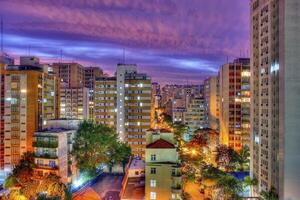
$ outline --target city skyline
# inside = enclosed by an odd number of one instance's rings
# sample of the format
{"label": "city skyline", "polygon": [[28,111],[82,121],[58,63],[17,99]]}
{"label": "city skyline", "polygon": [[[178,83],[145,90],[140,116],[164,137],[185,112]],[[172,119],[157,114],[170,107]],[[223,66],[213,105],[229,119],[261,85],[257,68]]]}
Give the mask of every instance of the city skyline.
{"label": "city skyline", "polygon": [[[187,4],[177,1],[170,3],[165,1],[158,3],[119,1],[89,1],[88,5],[80,1],[69,3],[57,0],[55,5],[48,1],[39,1],[31,0],[21,1],[17,0],[9,1],[4,0],[0,2],[4,27],[4,50],[15,57],[28,54],[40,57],[43,62],[56,62],[60,60],[62,53],[62,59],[77,62],[87,66],[92,65],[101,67],[106,72],[113,75],[116,64],[123,61],[124,49],[126,63],[135,63],[139,65],[139,70],[147,73],[153,77],[153,81],[157,81],[161,83],[175,83],[179,74],[182,78],[179,83],[200,83],[206,78],[217,73],[219,67],[228,60],[243,56],[249,56],[249,2],[236,0],[226,1],[191,1]],[[18,6],[17,10],[11,9]],[[174,23],[179,24],[173,27]]]}

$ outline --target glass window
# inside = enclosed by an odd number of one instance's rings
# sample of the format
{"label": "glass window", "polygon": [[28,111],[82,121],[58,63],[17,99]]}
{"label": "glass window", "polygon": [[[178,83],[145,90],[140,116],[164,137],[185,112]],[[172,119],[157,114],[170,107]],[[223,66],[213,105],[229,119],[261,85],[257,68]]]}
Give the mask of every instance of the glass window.
{"label": "glass window", "polygon": [[156,180],[150,180],[150,187],[156,187]]}
{"label": "glass window", "polygon": [[151,174],[156,174],[156,168],[151,168],[151,172],[150,170]]}
{"label": "glass window", "polygon": [[155,200],[156,198],[156,192],[150,192],[150,198],[151,200]]}
{"label": "glass window", "polygon": [[151,161],[156,161],[156,156],[157,155],[153,154],[151,156]]}

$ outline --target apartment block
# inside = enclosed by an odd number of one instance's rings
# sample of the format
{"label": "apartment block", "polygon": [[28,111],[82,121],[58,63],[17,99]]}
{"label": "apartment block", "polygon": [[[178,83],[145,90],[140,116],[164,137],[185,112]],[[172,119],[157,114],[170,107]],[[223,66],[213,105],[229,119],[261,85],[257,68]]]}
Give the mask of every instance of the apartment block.
{"label": "apartment block", "polygon": [[60,117],[66,119],[89,119],[89,92],[88,88],[82,87],[75,87],[71,88],[65,87],[61,87],[60,90]]}
{"label": "apartment block", "polygon": [[62,182],[66,184],[71,182],[77,178],[78,172],[75,161],[71,154],[72,148],[72,142],[80,121],[78,120],[49,120],[43,130],[34,133],[33,145],[34,149],[34,161],[36,165],[34,169],[34,178],[41,179],[49,175],[55,175],[60,177]]}
{"label": "apartment block", "polygon": [[218,76],[214,77],[210,77],[204,81],[204,95],[206,103],[207,111],[208,112],[207,117],[208,124],[209,128],[216,130],[219,130],[219,81]]}
{"label": "apartment block", "polygon": [[98,67],[85,67],[84,70],[84,86],[89,89],[89,117],[90,119],[94,119],[94,83],[96,78],[104,76],[103,73],[102,69],[101,69]]}
{"label": "apartment block", "polygon": [[178,153],[176,149],[176,145],[173,133],[164,131],[156,130],[149,130],[146,135],[147,139],[146,153],[145,160],[146,165],[145,172],[146,176],[145,183],[145,200],[151,200],[158,199],[156,200],[182,199],[182,182],[180,162]]}
{"label": "apartment block", "polygon": [[298,27],[300,27],[300,15],[299,11],[300,3],[298,0],[259,0],[251,0],[251,81],[253,97],[251,103],[251,167],[251,176],[258,179],[258,185],[255,189],[256,194],[274,187],[279,194],[279,199],[298,199],[300,195],[299,187],[300,183],[299,171],[300,165],[298,148],[300,139],[299,132],[300,126],[299,121],[300,83],[300,73],[299,69],[300,57],[300,32]]}
{"label": "apartment block", "polygon": [[205,100],[203,97],[192,97],[187,106],[186,112],[184,112],[183,122],[187,125],[191,132],[193,132],[199,129],[207,128],[208,124],[207,123],[206,117],[207,119],[207,110]]}
{"label": "apartment block", "polygon": [[77,63],[53,63],[52,66],[54,74],[61,79],[61,82],[65,83],[64,85],[69,88],[76,87],[84,87],[85,76],[84,75],[84,67],[81,65]]}
{"label": "apartment block", "polygon": [[242,148],[243,145],[249,145],[250,141],[249,142],[250,132],[249,133],[250,125],[250,59],[246,58],[240,58],[235,60],[231,63],[228,63],[222,66],[219,71],[219,80],[220,108],[219,116],[220,126],[220,143],[229,146],[238,151]]}
{"label": "apartment block", "polygon": [[55,76],[49,74],[41,66],[23,65],[10,65],[1,70],[1,136],[4,140],[4,151],[1,157],[1,170],[10,171],[19,161],[23,153],[29,151],[33,151],[32,143],[33,139],[33,135],[35,131],[40,130],[47,120],[58,118],[59,102],[59,94],[56,93],[59,86],[59,83]]}
{"label": "apartment block", "polygon": [[145,142],[145,131],[150,128],[151,122],[151,80],[149,76],[137,72],[136,65],[119,64],[117,67],[116,76],[114,77],[107,77],[97,78],[95,82],[94,92],[95,98],[95,122],[110,125],[116,129],[119,136],[120,140],[128,142],[132,149],[133,154],[140,156],[144,156]]}

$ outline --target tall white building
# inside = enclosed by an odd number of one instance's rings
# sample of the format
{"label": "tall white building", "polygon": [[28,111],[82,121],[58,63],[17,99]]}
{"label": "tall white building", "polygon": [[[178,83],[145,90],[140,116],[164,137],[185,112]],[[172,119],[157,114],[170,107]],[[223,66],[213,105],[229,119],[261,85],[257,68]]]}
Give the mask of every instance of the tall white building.
{"label": "tall white building", "polygon": [[299,118],[300,119],[300,55],[300,0],[251,0],[251,59],[251,129],[251,176],[258,179],[258,186],[254,189],[257,194],[261,191],[269,190],[271,187],[275,187],[280,199],[286,200],[291,199],[299,199],[300,195],[299,184],[300,186],[300,175],[299,171],[300,167],[299,150],[300,136],[299,132],[300,128]]}

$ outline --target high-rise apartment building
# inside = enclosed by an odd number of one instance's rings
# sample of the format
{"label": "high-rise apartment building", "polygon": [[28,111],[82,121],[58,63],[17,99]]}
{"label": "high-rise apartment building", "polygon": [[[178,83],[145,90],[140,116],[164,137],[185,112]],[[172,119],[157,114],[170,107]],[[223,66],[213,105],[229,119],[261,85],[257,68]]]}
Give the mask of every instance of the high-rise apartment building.
{"label": "high-rise apartment building", "polygon": [[300,137],[299,133],[300,127],[299,119],[300,107],[300,69],[299,65],[300,61],[300,33],[299,29],[300,25],[300,2],[297,0],[251,0],[251,90],[252,94],[251,103],[251,176],[257,178],[258,184],[255,190],[256,194],[274,187],[279,194],[279,199],[298,199],[300,195],[299,187],[300,183],[299,170],[300,166],[299,157],[299,145]]}
{"label": "high-rise apartment building", "polygon": [[60,117],[66,119],[89,119],[89,92],[88,88],[82,87],[75,87],[71,88],[65,87],[61,87],[60,90]]}
{"label": "high-rise apartment building", "polygon": [[249,145],[250,130],[250,59],[246,58],[238,58],[232,63],[228,63],[224,65],[220,68],[219,75],[219,104],[220,112],[219,110],[220,132],[220,143],[229,146],[238,151],[242,148],[243,145]]}
{"label": "high-rise apartment building", "polygon": [[219,130],[219,80],[217,76],[215,77],[210,77],[204,81],[204,95],[206,103],[207,111],[207,119],[209,128],[216,130]]}
{"label": "high-rise apartment building", "polygon": [[95,98],[95,118],[96,122],[110,125],[116,128],[120,140],[128,142],[132,149],[133,154],[140,156],[144,156],[145,142],[145,131],[150,128],[151,121],[150,117],[151,109],[151,78],[145,74],[138,73],[135,65],[120,64],[117,66],[116,77],[105,77],[97,78],[95,82],[94,92]]}
{"label": "high-rise apartment building", "polygon": [[61,181],[66,184],[74,181],[78,174],[78,170],[76,166],[76,162],[71,154],[72,150],[72,143],[80,122],[80,120],[48,120],[47,125],[43,126],[43,129],[34,133],[33,145],[34,149],[34,161],[36,165],[34,169],[34,178],[38,179],[42,179],[50,175],[54,175],[59,176]]}
{"label": "high-rise apartment building", "polygon": [[1,170],[10,171],[19,161],[23,153],[33,150],[32,145],[34,131],[40,130],[44,123],[46,125],[48,119],[53,119],[58,117],[59,103],[59,95],[57,94],[59,83],[55,76],[51,75],[42,67],[38,65],[11,65],[1,69],[1,132],[1,137],[4,138],[4,151],[1,156]]}
{"label": "high-rise apartment building", "polygon": [[207,119],[206,121],[207,112],[205,100],[203,97],[192,97],[187,107],[186,112],[184,112],[183,122],[187,125],[189,129],[192,133],[198,129],[208,128],[207,127]]}
{"label": "high-rise apartment building", "polygon": [[60,79],[61,83],[60,91],[61,95],[60,104],[61,104],[60,113],[61,118],[72,119],[89,119],[89,113],[90,109],[89,108],[90,104],[89,99],[89,89],[85,87],[85,84],[88,85],[92,84],[91,78],[92,70],[89,71],[89,77],[87,82],[85,82],[85,71],[83,66],[77,63],[55,63],[52,65],[53,73]]}
{"label": "high-rise apartment building", "polygon": [[146,165],[145,170],[145,200],[152,200],[156,199],[163,200],[167,200],[171,199],[178,200],[182,199],[182,178],[181,169],[178,152],[177,153],[176,144],[173,133],[164,131],[156,130],[149,130],[146,135],[147,139],[146,138],[147,143],[145,161]]}
{"label": "high-rise apartment building", "polygon": [[74,87],[84,87],[84,79],[85,81],[84,72],[84,67],[81,65],[77,63],[53,63],[52,67],[53,69],[54,74],[61,79],[61,82],[64,82],[65,87],[71,88]]}
{"label": "high-rise apartment building", "polygon": [[85,67],[84,70],[84,86],[89,89],[89,117],[90,119],[94,119],[94,93],[93,95],[94,87],[95,78],[104,76],[103,74],[103,70],[98,67]]}

